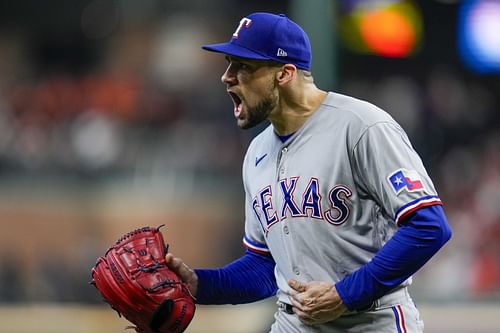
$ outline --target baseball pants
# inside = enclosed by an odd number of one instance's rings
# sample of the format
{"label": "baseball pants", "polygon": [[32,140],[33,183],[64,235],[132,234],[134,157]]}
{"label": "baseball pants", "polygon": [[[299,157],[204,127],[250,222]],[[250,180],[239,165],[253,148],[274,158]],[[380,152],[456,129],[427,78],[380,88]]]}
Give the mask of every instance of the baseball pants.
{"label": "baseball pants", "polygon": [[279,309],[275,314],[275,321],[272,326],[270,333],[368,333],[423,333],[424,325],[414,304],[405,287],[391,294],[385,296],[376,302],[372,310],[354,313],[348,313],[329,323],[311,326],[303,324],[296,315],[287,313],[284,309]]}

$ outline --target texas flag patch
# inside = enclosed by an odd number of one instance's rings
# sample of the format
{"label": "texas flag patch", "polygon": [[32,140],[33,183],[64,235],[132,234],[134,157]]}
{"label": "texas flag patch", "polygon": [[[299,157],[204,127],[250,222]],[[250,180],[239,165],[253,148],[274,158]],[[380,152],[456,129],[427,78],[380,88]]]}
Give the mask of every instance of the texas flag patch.
{"label": "texas flag patch", "polygon": [[397,195],[404,190],[409,191],[407,192],[421,191],[425,188],[419,175],[416,171],[404,169],[399,169],[393,173],[387,178]]}

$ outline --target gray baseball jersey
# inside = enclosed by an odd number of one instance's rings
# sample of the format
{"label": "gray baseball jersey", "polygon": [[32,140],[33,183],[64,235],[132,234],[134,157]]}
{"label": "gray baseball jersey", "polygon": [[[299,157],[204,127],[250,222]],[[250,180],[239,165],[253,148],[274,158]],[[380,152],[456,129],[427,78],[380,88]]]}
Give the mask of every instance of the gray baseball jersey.
{"label": "gray baseball jersey", "polygon": [[394,233],[398,222],[415,210],[423,206],[437,204],[440,200],[419,156],[412,147],[404,131],[389,114],[369,103],[347,96],[329,92],[322,104],[303,126],[283,144],[271,125],[256,137],[249,146],[243,165],[243,179],[246,196],[246,214],[244,244],[252,250],[265,253],[271,253],[276,263],[275,273],[279,289],[278,299],[289,303],[287,280],[292,278],[301,281],[325,281],[335,283],[370,260]]}

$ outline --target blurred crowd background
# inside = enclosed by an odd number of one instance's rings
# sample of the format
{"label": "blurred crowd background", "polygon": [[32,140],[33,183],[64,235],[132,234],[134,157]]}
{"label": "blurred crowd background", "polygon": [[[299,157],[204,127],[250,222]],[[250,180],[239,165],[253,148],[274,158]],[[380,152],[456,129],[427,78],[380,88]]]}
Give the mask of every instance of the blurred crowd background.
{"label": "blurred crowd background", "polygon": [[[249,142],[261,128],[241,132],[234,123],[231,102],[219,80],[226,66],[223,57],[201,51],[200,44],[227,41],[242,16],[255,11],[282,12],[303,23],[318,51],[313,56],[313,72],[320,87],[368,100],[385,109],[402,124],[425,163],[442,198],[454,235],[452,241],[417,275],[411,291],[417,300],[447,302],[500,299],[500,37],[500,1],[473,1],[351,1],[134,0],[0,0],[0,226],[0,303],[9,304],[40,302],[100,304],[100,299],[89,283],[92,264],[118,236],[136,227],[165,224],[164,232],[173,252],[194,267],[220,266],[243,254],[243,191],[240,177],[242,159]],[[469,28],[488,41],[471,41],[466,24],[486,22]],[[483,5],[488,13],[471,23],[468,9],[477,14]],[[480,45],[491,45],[491,52],[482,58],[476,51],[489,51]],[[315,29],[313,22],[323,22],[321,29]],[[303,5],[312,7],[309,14]]]}

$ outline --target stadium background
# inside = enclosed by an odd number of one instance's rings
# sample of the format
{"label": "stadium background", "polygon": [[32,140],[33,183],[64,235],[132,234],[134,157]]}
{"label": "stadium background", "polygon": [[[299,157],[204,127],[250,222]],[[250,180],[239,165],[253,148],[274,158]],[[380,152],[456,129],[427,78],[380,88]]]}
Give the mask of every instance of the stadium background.
{"label": "stadium background", "polygon": [[[248,143],[259,129],[246,132],[235,127],[231,103],[218,79],[226,67],[222,57],[200,51],[200,44],[226,40],[241,17],[253,11],[283,12],[302,23],[310,34],[315,48],[313,73],[322,87],[367,99],[386,109],[403,125],[425,162],[442,197],[454,234],[453,241],[417,274],[411,291],[427,322],[427,332],[500,332],[500,119],[500,34],[480,31],[494,48],[488,59],[475,56],[473,47],[464,46],[464,7],[476,5],[482,1],[344,1],[142,0],[0,1],[0,235],[0,333],[48,332],[120,332],[128,324],[100,301],[95,290],[88,284],[90,268],[111,242],[123,233],[140,226],[167,224],[163,230],[173,252],[194,267],[220,266],[242,255],[243,197],[240,176],[241,161]],[[272,322],[273,304],[268,301],[246,306],[200,307],[189,332],[260,332]],[[359,17],[392,6],[400,6],[408,33],[399,44],[404,49],[384,49],[384,41],[370,40],[373,35],[360,35]],[[489,13],[498,14],[499,1],[485,0]],[[381,16],[386,24],[391,16]]]}

